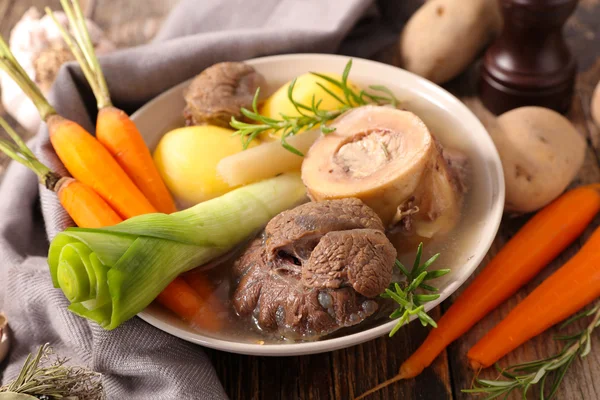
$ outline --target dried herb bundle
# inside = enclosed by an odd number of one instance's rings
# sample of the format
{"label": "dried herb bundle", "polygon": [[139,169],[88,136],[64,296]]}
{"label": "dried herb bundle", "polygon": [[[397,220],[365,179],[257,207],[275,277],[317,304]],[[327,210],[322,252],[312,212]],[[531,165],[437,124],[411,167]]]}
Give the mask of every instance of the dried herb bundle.
{"label": "dried herb bundle", "polygon": [[17,378],[5,386],[0,387],[0,400],[21,399],[37,400],[42,399],[50,400],[63,398],[77,400],[102,400],[106,398],[103,391],[100,374],[83,367],[76,367],[65,365],[69,360],[55,356],[49,344],[43,344],[35,355],[29,354]]}

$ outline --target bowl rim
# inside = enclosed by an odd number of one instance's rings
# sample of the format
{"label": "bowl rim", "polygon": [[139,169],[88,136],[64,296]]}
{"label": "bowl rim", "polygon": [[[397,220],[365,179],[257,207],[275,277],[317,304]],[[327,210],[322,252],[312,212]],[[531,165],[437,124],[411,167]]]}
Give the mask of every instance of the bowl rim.
{"label": "bowl rim", "polygon": [[[485,127],[467,106],[445,89],[422,77],[398,67],[371,60],[341,55],[310,53],[299,53],[259,57],[243,61],[255,66],[277,62],[293,62],[303,58],[318,61],[319,58],[340,61],[352,58],[353,61],[386,69],[393,73],[402,73],[426,87],[445,103],[452,103],[470,119],[470,124],[486,135],[480,135],[480,139],[488,149],[490,158],[496,168],[491,168],[491,173],[497,175],[492,177],[498,187],[491,187],[495,191],[485,231],[490,233],[476,245],[476,253],[464,264],[469,272],[448,285],[437,300],[427,303],[425,307],[426,312],[433,309],[453,294],[475,271],[489,250],[499,228],[504,209],[505,193],[504,177],[500,157],[494,144]],[[239,354],[269,356],[291,356],[321,353],[337,350],[366,342],[390,332],[397,321],[391,321],[366,330],[339,337],[312,342],[294,343],[261,344],[238,342],[216,338],[188,331],[173,325],[145,310],[137,314],[141,319],[159,329],[184,340],[211,348]],[[151,100],[132,114],[131,118],[135,120],[150,110],[163,99],[187,84],[194,78],[191,78],[168,89]],[[411,322],[417,317],[413,315]]]}

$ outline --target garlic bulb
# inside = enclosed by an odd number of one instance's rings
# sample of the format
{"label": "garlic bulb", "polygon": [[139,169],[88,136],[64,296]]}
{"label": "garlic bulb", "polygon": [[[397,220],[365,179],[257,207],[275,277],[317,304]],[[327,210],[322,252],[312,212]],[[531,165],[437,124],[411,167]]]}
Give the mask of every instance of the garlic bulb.
{"label": "garlic bulb", "polygon": [[[52,19],[46,15],[42,16],[36,8],[32,6],[23,16],[13,29],[10,36],[9,45],[16,58],[30,77],[38,84],[43,93],[47,94],[63,62],[74,60]],[[2,88],[2,103],[6,110],[22,125],[30,132],[35,133],[40,126],[40,119],[36,108],[17,85],[3,71],[0,75],[0,84]],[[101,29],[91,21],[87,20],[88,29],[97,54],[102,54],[112,51],[115,47],[105,36]],[[55,12],[55,16],[62,25],[67,27],[67,20],[64,12]]]}
{"label": "garlic bulb", "polygon": [[8,353],[10,346],[9,338],[7,330],[7,319],[4,313],[0,312],[0,364],[4,360]]}

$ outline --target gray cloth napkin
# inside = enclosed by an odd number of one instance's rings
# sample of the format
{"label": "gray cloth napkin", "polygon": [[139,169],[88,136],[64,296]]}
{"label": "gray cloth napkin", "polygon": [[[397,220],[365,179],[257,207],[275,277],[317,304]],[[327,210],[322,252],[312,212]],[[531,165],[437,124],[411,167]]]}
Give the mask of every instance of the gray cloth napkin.
{"label": "gray cloth napkin", "polygon": [[[4,309],[8,317],[14,344],[9,360],[4,363],[3,383],[15,377],[26,356],[40,345],[49,341],[59,355],[70,358],[73,365],[85,365],[102,374],[106,393],[110,399],[223,399],[227,397],[209,361],[201,348],[171,336],[136,318],[109,332],[67,311],[68,303],[60,291],[52,287],[46,260],[48,241],[72,222],[61,207],[55,195],[39,186],[33,173],[14,162],[8,169],[0,188],[0,309]],[[147,45],[116,52],[101,58],[101,62],[115,106],[130,112],[167,89],[193,76],[214,63],[227,60],[242,60],[264,55],[299,52],[340,52],[356,56],[368,57],[394,41],[397,34],[384,23],[370,0],[212,0],[200,1],[184,0],[174,10],[153,42]],[[60,114],[79,123],[92,133],[95,108],[92,95],[76,65],[69,64],[61,70],[49,99]],[[66,172],[49,145],[47,130],[43,127],[34,141],[34,147],[42,161],[58,172]]]}

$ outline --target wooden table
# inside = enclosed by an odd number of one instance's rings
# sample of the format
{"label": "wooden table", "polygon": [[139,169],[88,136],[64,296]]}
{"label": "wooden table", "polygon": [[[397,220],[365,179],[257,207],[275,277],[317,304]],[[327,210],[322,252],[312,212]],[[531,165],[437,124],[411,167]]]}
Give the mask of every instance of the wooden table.
{"label": "wooden table", "polygon": [[[415,323],[403,329],[392,339],[385,337],[343,350],[312,356],[277,358],[243,356],[206,349],[225,388],[232,399],[350,399],[396,374],[402,361],[417,348],[427,333],[426,329]],[[465,355],[467,350],[549,274],[575,253],[591,232],[600,222],[599,217],[581,239],[567,250],[542,274],[481,322],[468,334],[452,345],[425,371],[416,379],[395,384],[370,399],[421,399],[432,400],[473,398],[461,393],[461,389],[469,387],[473,376],[466,363]],[[568,117],[589,142],[585,164],[573,186],[590,182],[600,182],[600,130],[591,122],[589,105],[593,87],[600,77],[600,2],[596,0],[582,0],[579,7],[566,29],[568,40],[578,59],[579,67],[576,95]],[[91,18],[107,31],[110,37],[120,46],[140,44],[152,37],[166,13],[178,1],[174,0],[146,0],[143,8],[136,1],[118,0],[98,0],[92,3],[86,2]],[[596,335],[593,341],[594,351],[583,361],[576,361],[570,369],[557,398],[571,400],[592,400],[600,398],[600,335]],[[551,338],[558,330],[551,329],[512,353],[501,361],[503,365],[543,358],[556,352],[560,348]],[[5,37],[24,11],[31,5],[58,7],[59,0],[0,0],[0,33]],[[495,241],[485,260],[484,265],[519,228],[526,219],[506,217]],[[469,96],[473,75],[471,70],[446,86],[461,97]],[[436,320],[450,304],[450,299],[432,313]],[[492,378],[497,374],[488,370],[482,376]],[[7,159],[0,157],[0,175]]]}

